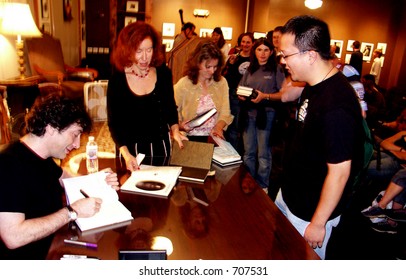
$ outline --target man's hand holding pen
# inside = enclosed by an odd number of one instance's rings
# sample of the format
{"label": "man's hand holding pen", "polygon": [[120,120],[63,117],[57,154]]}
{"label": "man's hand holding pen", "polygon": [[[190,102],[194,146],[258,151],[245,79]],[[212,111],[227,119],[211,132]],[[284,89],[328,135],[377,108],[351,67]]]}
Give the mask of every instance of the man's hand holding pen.
{"label": "man's hand holding pen", "polygon": [[94,197],[89,197],[82,189],[81,192],[85,198],[81,199],[80,199],[75,202],[71,204],[71,206],[75,211],[78,215],[79,218],[85,218],[94,216],[95,214],[99,212],[101,207],[102,201],[102,199]]}

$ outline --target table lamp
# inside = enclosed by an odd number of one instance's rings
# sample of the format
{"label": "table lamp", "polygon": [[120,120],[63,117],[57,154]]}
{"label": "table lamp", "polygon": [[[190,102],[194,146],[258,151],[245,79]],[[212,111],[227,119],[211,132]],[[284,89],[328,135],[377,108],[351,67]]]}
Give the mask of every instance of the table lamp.
{"label": "table lamp", "polygon": [[13,3],[5,2],[3,8],[3,16],[0,27],[0,34],[7,35],[17,35],[16,46],[17,53],[19,66],[20,80],[25,78],[24,46],[23,41],[21,38],[22,36],[31,37],[41,37],[42,33],[38,29],[34,21],[28,4],[18,3]]}

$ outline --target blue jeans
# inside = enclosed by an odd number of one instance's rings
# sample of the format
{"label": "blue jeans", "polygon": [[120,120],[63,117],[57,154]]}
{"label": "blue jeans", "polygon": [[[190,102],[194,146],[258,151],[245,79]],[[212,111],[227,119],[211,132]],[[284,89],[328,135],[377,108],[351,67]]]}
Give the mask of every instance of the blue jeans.
{"label": "blue jeans", "polygon": [[[310,222],[303,220],[296,216],[291,212],[286,204],[283,199],[282,192],[280,189],[275,200],[276,205],[292,224],[303,237],[306,229]],[[340,216],[328,221],[325,226],[326,231],[323,243],[321,248],[318,247],[313,250],[318,254],[321,259],[325,259],[325,256],[327,245],[332,233],[333,227],[335,227],[340,223],[341,216]]]}
{"label": "blue jeans", "polygon": [[381,182],[389,182],[390,180],[394,175],[401,167],[399,161],[392,156],[384,152],[381,152],[381,159],[380,168],[378,171],[377,167],[378,161],[374,158],[370,163],[368,167],[367,174],[367,180],[371,180],[374,181],[378,180]]}
{"label": "blue jeans", "polygon": [[239,124],[240,106],[240,102],[237,96],[236,91],[235,89],[230,89],[229,91],[229,95],[230,109],[231,113],[234,117],[233,121],[228,127],[226,131],[225,137],[228,142],[239,152],[240,146],[240,140]]}
{"label": "blue jeans", "polygon": [[266,124],[265,129],[258,129],[256,123],[256,110],[252,110],[248,112],[248,122],[243,134],[244,150],[243,161],[248,170],[253,177],[262,188],[268,188],[272,164],[272,158],[270,140],[272,126],[275,115],[275,110],[270,110],[266,111]]}

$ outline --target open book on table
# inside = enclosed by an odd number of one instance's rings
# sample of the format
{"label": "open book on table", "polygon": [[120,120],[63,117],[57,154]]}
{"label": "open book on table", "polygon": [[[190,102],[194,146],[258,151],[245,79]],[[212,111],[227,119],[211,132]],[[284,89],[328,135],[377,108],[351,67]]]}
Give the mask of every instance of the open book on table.
{"label": "open book on table", "polygon": [[105,179],[107,174],[102,171],[87,175],[63,179],[67,201],[69,205],[80,199],[84,198],[82,192],[86,193],[89,197],[94,197],[101,198],[102,200],[100,211],[93,216],[88,218],[79,218],[75,221],[77,225],[82,232],[93,230],[101,230],[124,226],[130,223],[133,218],[131,213],[119,200],[117,192],[110,186],[106,183]]}
{"label": "open book on table", "polygon": [[182,167],[164,166],[155,166],[141,165],[139,170],[132,172],[130,177],[127,180],[121,187],[121,191],[131,193],[142,195],[166,198],[168,197],[171,191],[176,184],[178,177],[182,170]]}
{"label": "open book on table", "polygon": [[228,166],[242,163],[242,161],[241,157],[238,153],[230,143],[216,136],[211,136],[214,141],[218,146],[214,147],[213,158],[213,162],[221,166]]}

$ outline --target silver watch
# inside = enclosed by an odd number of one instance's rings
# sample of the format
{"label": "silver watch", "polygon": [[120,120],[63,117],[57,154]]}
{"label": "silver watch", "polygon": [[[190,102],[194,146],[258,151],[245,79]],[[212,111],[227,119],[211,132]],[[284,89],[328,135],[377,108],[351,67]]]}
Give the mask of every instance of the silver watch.
{"label": "silver watch", "polygon": [[69,205],[66,206],[66,207],[68,210],[69,221],[75,221],[78,217],[77,212]]}

